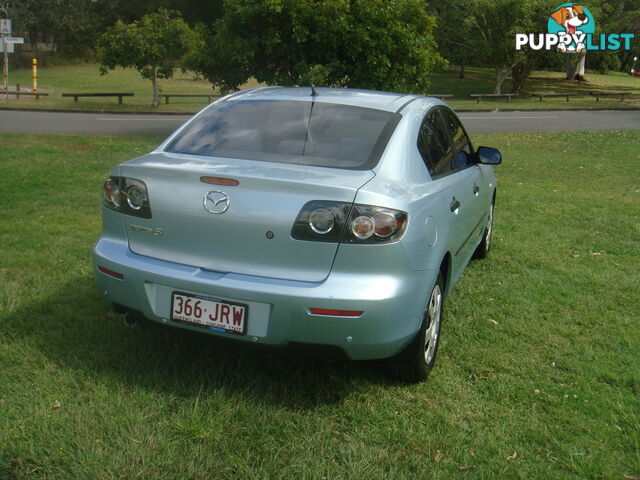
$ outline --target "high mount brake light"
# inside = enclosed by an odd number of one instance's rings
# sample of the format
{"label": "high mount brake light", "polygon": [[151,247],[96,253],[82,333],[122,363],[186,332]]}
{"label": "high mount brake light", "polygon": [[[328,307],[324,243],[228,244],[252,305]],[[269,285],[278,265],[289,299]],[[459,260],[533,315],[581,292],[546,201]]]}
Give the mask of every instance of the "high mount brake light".
{"label": "high mount brake light", "polygon": [[309,202],[303,206],[294,223],[291,234],[292,238],[299,240],[339,243],[371,244],[390,243],[399,240],[402,236],[406,228],[408,215],[402,211],[376,206],[317,200]]}
{"label": "high mount brake light", "polygon": [[239,181],[234,179],[220,177],[200,176],[200,181],[204,183],[216,185],[231,186],[235,186],[239,185]]}
{"label": "high mount brake light", "polygon": [[143,181],[134,178],[113,176],[108,178],[103,185],[103,205],[110,209],[134,216],[144,218],[151,218],[151,211],[147,187]]}

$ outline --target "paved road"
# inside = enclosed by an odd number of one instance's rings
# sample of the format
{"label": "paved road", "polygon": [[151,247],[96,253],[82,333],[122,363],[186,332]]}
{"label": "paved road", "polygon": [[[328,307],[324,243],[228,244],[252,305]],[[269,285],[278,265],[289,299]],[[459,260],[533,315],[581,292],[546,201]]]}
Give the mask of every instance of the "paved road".
{"label": "paved road", "polygon": [[157,115],[74,113],[27,111],[14,111],[0,110],[0,133],[44,133],[67,134],[110,135],[156,135],[167,136],[188,119],[191,115]]}
{"label": "paved road", "polygon": [[[0,110],[0,133],[53,133],[57,134],[128,135],[148,134],[166,136],[188,119],[190,115],[159,115],[68,113]],[[527,112],[469,112],[460,114],[464,124],[471,133],[534,132],[627,129],[625,130],[640,130],[640,111],[626,110],[617,111],[563,111]]]}
{"label": "paved road", "polygon": [[640,110],[618,110],[616,111],[556,111],[534,112],[529,111],[521,112],[462,112],[460,116],[464,124],[471,133],[535,132],[570,131],[601,130],[640,130]]}

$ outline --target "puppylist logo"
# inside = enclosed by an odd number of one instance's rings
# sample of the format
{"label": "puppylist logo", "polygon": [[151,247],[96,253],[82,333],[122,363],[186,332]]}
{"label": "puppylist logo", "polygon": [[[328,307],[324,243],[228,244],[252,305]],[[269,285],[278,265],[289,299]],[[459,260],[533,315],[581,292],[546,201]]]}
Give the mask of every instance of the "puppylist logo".
{"label": "puppylist logo", "polygon": [[553,10],[548,18],[547,27],[548,33],[532,34],[520,33],[516,34],[516,50],[520,50],[525,46],[535,50],[548,50],[556,49],[562,52],[575,53],[590,51],[607,51],[630,50],[634,39],[634,33],[595,34],[595,19],[587,7],[581,4],[573,3],[565,3]]}

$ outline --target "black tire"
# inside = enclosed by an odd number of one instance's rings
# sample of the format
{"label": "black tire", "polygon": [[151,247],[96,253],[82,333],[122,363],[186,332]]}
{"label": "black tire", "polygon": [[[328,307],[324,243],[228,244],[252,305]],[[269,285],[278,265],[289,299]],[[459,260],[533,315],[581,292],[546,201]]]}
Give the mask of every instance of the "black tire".
{"label": "black tire", "polygon": [[416,383],[424,381],[428,376],[435,363],[438,348],[442,318],[442,310],[444,299],[444,281],[440,272],[435,284],[431,291],[425,310],[420,330],[413,341],[398,356],[395,360],[395,366],[399,379],[409,383]]}
{"label": "black tire", "polygon": [[492,240],[493,227],[493,223],[494,201],[492,200],[489,210],[488,220],[483,233],[483,237],[480,243],[476,249],[474,253],[473,257],[477,259],[483,259],[487,256],[491,246]]}

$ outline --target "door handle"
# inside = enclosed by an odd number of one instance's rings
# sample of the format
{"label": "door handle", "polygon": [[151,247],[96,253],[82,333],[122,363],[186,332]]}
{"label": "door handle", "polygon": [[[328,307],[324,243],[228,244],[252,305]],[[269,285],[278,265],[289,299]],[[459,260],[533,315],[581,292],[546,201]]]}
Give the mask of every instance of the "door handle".
{"label": "door handle", "polygon": [[460,202],[453,197],[450,207],[451,212],[454,212],[458,210],[461,204],[460,203]]}
{"label": "door handle", "polygon": [[480,187],[478,187],[475,183],[472,190],[474,195],[478,195],[480,191]]}

